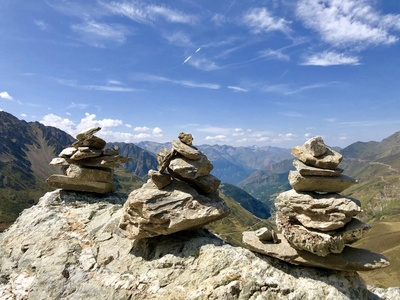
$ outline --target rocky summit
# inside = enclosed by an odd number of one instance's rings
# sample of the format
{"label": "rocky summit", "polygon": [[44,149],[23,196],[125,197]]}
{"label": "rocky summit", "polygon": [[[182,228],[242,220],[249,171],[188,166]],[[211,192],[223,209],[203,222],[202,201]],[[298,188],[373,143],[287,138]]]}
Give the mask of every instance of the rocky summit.
{"label": "rocky summit", "polygon": [[383,289],[366,285],[362,278],[355,272],[344,272],[296,266],[268,256],[259,255],[240,247],[233,247],[205,230],[182,231],[174,234],[138,240],[124,238],[117,226],[123,212],[122,207],[127,195],[114,193],[104,195],[61,190],[46,193],[36,206],[24,211],[13,225],[5,232],[0,235],[0,299],[26,299],[31,300],[54,299],[80,300],[101,299],[107,300],[132,299],[160,299],[165,300],[196,299],[322,299],[400,299],[400,288]]}
{"label": "rocky summit", "polygon": [[337,193],[358,182],[354,179],[341,175],[342,170],[337,168],[342,159],[341,155],[325,145],[321,137],[316,137],[309,140],[302,146],[292,148],[292,154],[300,160],[293,163],[297,170],[289,173],[289,182],[293,189],[278,195],[275,202],[277,210],[276,219],[278,228],[282,233],[279,237],[280,242],[276,243],[267,242],[260,240],[254,232],[247,232],[243,234],[243,242],[255,251],[272,256],[291,263],[296,264],[320,267],[337,270],[352,270],[365,271],[389,266],[389,261],[382,255],[363,249],[354,248],[347,246],[362,238],[366,232],[370,229],[369,225],[355,218],[361,211],[360,203],[358,200],[342,196]]}
{"label": "rocky summit", "polygon": [[218,188],[221,180],[210,174],[213,166],[204,153],[197,150],[192,144],[193,138],[191,134],[179,133],[179,140],[172,141],[172,149],[162,149],[157,153],[158,171],[150,170],[148,174],[149,178],[148,182],[139,189],[132,192],[125,203],[119,226],[126,237],[133,239],[140,239],[170,234],[180,231],[199,227],[225,217],[229,214],[229,210],[224,200],[219,197]]}
{"label": "rocky summit", "polygon": [[107,142],[93,135],[102,129],[99,127],[93,127],[81,132],[76,136],[77,141],[73,143],[71,147],[68,147],[61,151],[59,155],[50,162],[50,165],[62,166],[65,175],[52,175],[47,179],[47,183],[52,187],[85,192],[108,193],[114,191],[115,187],[113,183],[113,168],[130,160],[129,158],[119,156],[118,149],[103,149]]}

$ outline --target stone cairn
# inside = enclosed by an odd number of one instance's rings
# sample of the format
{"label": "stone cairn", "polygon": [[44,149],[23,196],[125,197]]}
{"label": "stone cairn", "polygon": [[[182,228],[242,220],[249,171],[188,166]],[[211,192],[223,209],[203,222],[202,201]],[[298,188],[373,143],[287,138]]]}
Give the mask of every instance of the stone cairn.
{"label": "stone cairn", "polygon": [[124,205],[119,227],[125,236],[132,239],[139,239],[152,237],[160,235],[166,235],[183,230],[195,228],[223,218],[229,214],[229,209],[223,199],[219,197],[218,188],[220,184],[220,180],[209,173],[214,167],[205,155],[192,145],[193,138],[191,134],[179,133],[179,140],[172,140],[172,150],[165,148],[157,152],[158,171],[150,170],[148,174],[149,180],[139,189],[132,192]]}
{"label": "stone cairn", "polygon": [[283,233],[278,235],[279,243],[266,242],[259,238],[257,232],[243,232],[243,240],[252,250],[275,257],[294,264],[320,267],[337,270],[348,270],[365,271],[389,266],[389,262],[384,256],[364,249],[353,248],[347,245],[353,243],[362,238],[366,232],[370,229],[369,225],[355,218],[361,211],[360,204],[358,200],[337,194],[358,182],[356,180],[340,174],[344,171],[338,167],[342,159],[341,154],[326,146],[321,137],[316,137],[309,140],[302,146],[293,147],[290,153],[299,159],[292,162],[297,171],[289,171],[289,182],[293,189],[282,193],[276,198],[275,203],[277,210],[276,219],[278,228]]}
{"label": "stone cairn", "polygon": [[101,193],[107,193],[112,192],[116,189],[113,183],[113,168],[130,160],[129,158],[119,156],[119,152],[117,147],[110,149],[102,150],[106,146],[106,142],[100,138],[93,135],[101,129],[100,127],[96,127],[85,130],[76,136],[77,141],[73,143],[71,147],[64,148],[56,159],[55,157],[49,165],[62,166],[64,175],[52,175],[47,179],[47,183],[54,188],[58,188],[77,191]]}

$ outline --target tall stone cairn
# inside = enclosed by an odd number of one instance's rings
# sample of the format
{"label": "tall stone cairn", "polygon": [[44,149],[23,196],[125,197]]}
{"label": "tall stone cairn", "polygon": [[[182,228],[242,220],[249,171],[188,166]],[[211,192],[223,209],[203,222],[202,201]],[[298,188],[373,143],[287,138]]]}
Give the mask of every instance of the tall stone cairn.
{"label": "tall stone cairn", "polygon": [[193,138],[191,134],[179,133],[179,140],[172,140],[172,150],[165,148],[157,152],[158,170],[150,170],[148,174],[149,180],[139,189],[132,192],[123,207],[123,211],[119,226],[125,236],[132,239],[139,239],[152,237],[160,235],[165,235],[184,230],[195,228],[223,218],[228,215],[230,211],[223,199],[219,197],[218,188],[221,180],[210,174],[213,166],[204,153],[200,152],[197,148],[192,145]]}
{"label": "tall stone cairn", "polygon": [[364,249],[359,249],[348,246],[362,238],[371,226],[355,218],[361,211],[360,202],[353,198],[342,196],[339,193],[353,185],[358,183],[355,179],[342,175],[343,170],[337,167],[343,159],[341,154],[326,146],[321,137],[314,137],[301,146],[292,147],[291,153],[299,160],[294,160],[293,164],[296,170],[289,173],[289,182],[293,189],[279,194],[275,201],[277,227],[283,233],[277,235],[281,243],[273,244],[263,243],[254,232],[244,232],[243,237],[244,241],[251,249],[292,263],[338,270],[370,270],[389,266],[389,262],[383,255],[377,254]]}
{"label": "tall stone cairn", "polygon": [[49,165],[62,166],[64,175],[53,175],[48,178],[47,182],[51,187],[84,192],[92,192],[104,194],[115,191],[115,187],[113,183],[113,168],[130,160],[129,158],[119,156],[118,148],[104,150],[106,143],[104,140],[93,135],[101,129],[100,127],[95,127],[86,130],[80,133],[76,136],[77,140],[71,146],[66,148],[55,158],[50,163]]}

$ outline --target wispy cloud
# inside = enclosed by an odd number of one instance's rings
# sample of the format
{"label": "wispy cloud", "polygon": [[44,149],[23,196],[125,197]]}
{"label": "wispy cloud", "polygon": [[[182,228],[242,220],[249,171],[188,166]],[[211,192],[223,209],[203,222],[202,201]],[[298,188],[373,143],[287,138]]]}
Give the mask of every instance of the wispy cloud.
{"label": "wispy cloud", "polygon": [[261,52],[261,53],[264,57],[268,57],[272,59],[288,61],[290,60],[290,57],[282,52],[280,49],[276,50],[271,49],[267,49]]}
{"label": "wispy cloud", "polygon": [[372,6],[374,2],[365,0],[348,0],[344,1],[332,0],[314,1],[316,0],[301,0],[297,6],[297,14],[306,26],[316,31],[320,34],[322,40],[337,47],[358,47],[363,48],[370,45],[387,44],[391,44],[398,41],[398,37],[391,33],[390,30],[400,30],[400,15],[394,15],[390,14],[384,15],[379,12]]}
{"label": "wispy cloud", "polygon": [[290,31],[289,24],[291,23],[283,18],[276,17],[271,14],[266,8],[252,8],[243,16],[243,20],[244,24],[248,26],[251,30],[253,32],[257,34],[260,33],[274,31],[279,31],[286,32]]}
{"label": "wispy cloud", "polygon": [[236,92],[248,92],[248,90],[240,87],[234,86],[227,86],[227,88],[232,90]]}
{"label": "wispy cloud", "polygon": [[78,108],[84,110],[82,109],[86,109],[89,105],[84,103],[79,103],[71,102],[71,104],[66,108],[69,109]]}
{"label": "wispy cloud", "polygon": [[171,32],[165,32],[162,34],[163,38],[167,40],[170,44],[181,47],[188,47],[192,46],[192,43],[189,35],[181,31],[175,31]]}
{"label": "wispy cloud", "polygon": [[0,92],[0,98],[3,99],[12,101],[15,99],[6,91],[2,92]]}
{"label": "wispy cloud", "polygon": [[41,30],[44,31],[48,30],[49,26],[45,21],[41,20],[35,20],[34,22],[37,27]]}
{"label": "wispy cloud", "polygon": [[[220,68],[215,62],[211,61],[208,59],[203,57],[197,58],[190,57],[184,62],[188,62],[188,64],[196,68],[197,69],[205,71],[211,71],[216,70]],[[190,60],[188,59],[191,58]]]}
{"label": "wispy cloud", "polygon": [[167,82],[191,88],[202,88],[215,90],[220,89],[220,85],[212,83],[199,83],[188,80],[179,80],[171,79],[166,77],[158,76],[147,74],[139,74],[135,76],[131,79],[138,81],[146,81],[163,82]]}
{"label": "wispy cloud", "polygon": [[57,82],[63,85],[65,85],[71,87],[89,90],[97,91],[118,92],[133,92],[142,91],[138,89],[137,89],[118,86],[112,85],[86,85],[78,84],[75,80],[71,80],[57,79]]}
{"label": "wispy cloud", "polygon": [[349,56],[343,53],[332,52],[328,51],[324,51],[324,52],[314,54],[305,58],[304,62],[300,64],[302,65],[315,66],[323,66],[344,65],[359,65],[359,57],[355,56]]}
{"label": "wispy cloud", "polygon": [[299,87],[297,88],[291,88],[288,84],[270,85],[262,86],[261,91],[266,92],[273,92],[285,95],[288,95],[297,94],[307,90],[317,89],[320,88],[327,87],[338,84],[338,82],[330,82],[326,83],[317,83]]}
{"label": "wispy cloud", "polygon": [[356,121],[342,122],[337,124],[343,126],[348,127],[369,127],[385,125],[398,124],[400,124],[400,120],[378,120],[374,121]]}

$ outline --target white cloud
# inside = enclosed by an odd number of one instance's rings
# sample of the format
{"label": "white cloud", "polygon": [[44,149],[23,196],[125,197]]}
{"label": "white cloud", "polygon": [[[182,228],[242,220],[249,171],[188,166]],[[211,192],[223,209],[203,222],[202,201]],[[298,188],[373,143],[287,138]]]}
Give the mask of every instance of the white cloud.
{"label": "white cloud", "polygon": [[185,47],[192,46],[192,43],[189,36],[183,32],[181,31],[175,31],[173,32],[164,32],[162,36],[171,44],[176,46]]}
{"label": "white cloud", "polygon": [[120,85],[123,84],[119,81],[115,80],[109,80],[108,79],[107,84],[112,85]]}
{"label": "white cloud", "polygon": [[71,113],[69,112],[64,113],[69,116],[71,116]]}
{"label": "white cloud", "polygon": [[295,134],[291,133],[288,133],[284,134],[278,134],[272,141],[273,143],[277,143],[277,144],[285,142],[292,141],[298,138],[299,137]]}
{"label": "white cloud", "polygon": [[96,85],[84,85],[76,83],[76,81],[72,80],[57,79],[57,82],[64,85],[71,87],[89,90],[99,91],[116,92],[134,92],[139,91],[138,89],[121,87],[120,86]]}
{"label": "white cloud", "polygon": [[163,135],[163,130],[161,128],[157,127],[153,128],[152,132],[153,136],[158,137],[162,137]]}
{"label": "white cloud", "polygon": [[26,116],[27,118],[27,114],[23,113],[21,114],[20,115],[20,116],[25,118]]}
{"label": "white cloud", "polygon": [[309,139],[313,137],[314,136],[310,133],[305,133],[304,136],[304,138],[308,140]]}
{"label": "white cloud", "polygon": [[40,30],[45,31],[49,28],[49,25],[45,22],[42,20],[35,20],[34,22],[35,24]]}
{"label": "white cloud", "polygon": [[288,25],[291,23],[282,18],[275,17],[265,8],[253,8],[246,13],[243,18],[243,22],[255,33],[260,33],[274,31],[278,31],[287,32],[290,30]]}
{"label": "white cloud", "polygon": [[150,130],[151,129],[145,126],[141,127],[136,127],[135,126],[134,131],[141,132],[145,132]]}
{"label": "white cloud", "polygon": [[248,92],[248,90],[240,87],[234,86],[227,86],[227,88],[232,90],[236,92]]}
{"label": "white cloud", "polygon": [[95,120],[96,116],[95,114],[85,113],[85,118],[81,119],[80,123],[78,124],[76,128],[79,132],[91,127],[96,127],[98,126],[104,128],[116,127],[122,125],[124,121],[117,119],[111,119]]}
{"label": "white cloud", "polygon": [[227,137],[224,135],[217,135],[215,136],[208,136],[204,139],[207,141],[222,142],[223,142],[227,141]]}
{"label": "white cloud", "polygon": [[272,59],[288,61],[290,60],[290,57],[287,55],[282,53],[282,51],[280,50],[267,49],[263,51],[262,50],[261,55],[268,57]]}
{"label": "white cloud", "polygon": [[130,124],[126,124],[124,125],[128,128],[132,128],[132,125]]}
{"label": "white cloud", "polygon": [[323,41],[338,47],[344,47],[353,46],[363,48],[369,45],[388,44],[396,42],[399,39],[394,35],[390,33],[390,30],[399,30],[400,15],[383,15],[372,7],[374,1],[362,0],[324,0],[320,1],[310,0],[301,0],[297,6],[297,14],[307,27],[311,28],[319,33]]}
{"label": "white cloud", "polygon": [[[90,105],[83,103],[76,103],[72,101],[70,105],[67,107],[68,109],[73,108],[77,108],[82,109],[82,110],[87,108]],[[69,114],[70,116],[70,113],[66,113],[67,115]]]}
{"label": "white cloud", "polygon": [[310,56],[305,58],[305,60],[301,65],[325,66],[342,65],[359,65],[359,57],[355,56],[347,56],[343,53],[340,53],[328,51],[325,51],[320,53],[316,53]]}
{"label": "white cloud", "polygon": [[191,60],[184,61],[186,62],[188,61],[188,64],[200,70],[206,71],[210,71],[215,70],[220,68],[216,63],[209,60],[205,58],[192,58]]}
{"label": "white cloud", "polygon": [[4,110],[0,108],[0,112],[4,111]]}
{"label": "white cloud", "polygon": [[176,84],[191,88],[202,88],[216,90],[216,89],[220,89],[220,85],[211,83],[199,83],[187,80],[176,80],[160,76],[156,76],[147,74],[137,74],[139,75],[133,77],[133,80],[148,81],[152,81],[167,82]]}
{"label": "white cloud", "polygon": [[3,99],[13,101],[14,99],[13,97],[8,94],[8,92],[4,91],[5,92],[0,92],[0,98]]}
{"label": "white cloud", "polygon": [[47,126],[57,127],[58,128],[70,134],[70,135],[74,135],[77,133],[75,124],[74,122],[67,118],[63,118],[59,116],[52,114],[48,114],[43,117],[43,118],[44,119],[39,122]]}
{"label": "white cloud", "polygon": [[281,94],[286,95],[290,95],[300,93],[304,91],[309,90],[320,88],[327,87],[338,84],[338,82],[330,82],[326,83],[317,83],[304,86],[296,88],[292,88],[285,84],[273,85],[267,85],[262,87],[260,91],[267,92],[272,92]]}

